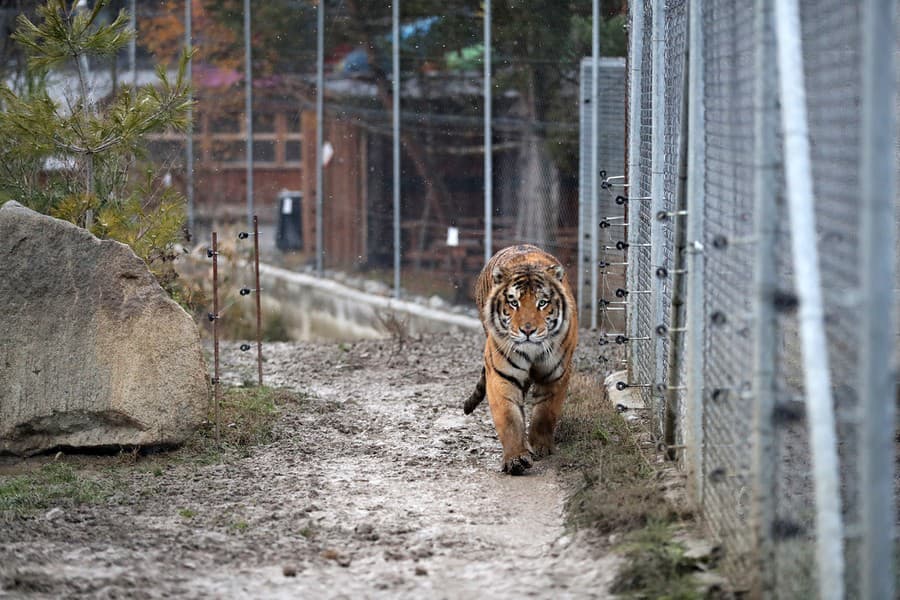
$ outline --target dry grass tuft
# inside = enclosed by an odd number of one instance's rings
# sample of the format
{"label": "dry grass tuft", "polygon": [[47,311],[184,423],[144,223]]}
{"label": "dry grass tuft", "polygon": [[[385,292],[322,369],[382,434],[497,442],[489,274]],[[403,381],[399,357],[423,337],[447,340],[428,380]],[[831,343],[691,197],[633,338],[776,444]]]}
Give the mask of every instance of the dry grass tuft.
{"label": "dry grass tuft", "polygon": [[567,508],[570,525],[577,527],[591,527],[602,533],[621,532],[641,527],[649,522],[670,520],[676,516],[661,493],[656,473],[636,442],[637,431],[625,421],[608,400],[605,388],[588,376],[576,374],[570,383],[569,394],[557,433],[564,468],[573,472],[575,490],[569,497]]}

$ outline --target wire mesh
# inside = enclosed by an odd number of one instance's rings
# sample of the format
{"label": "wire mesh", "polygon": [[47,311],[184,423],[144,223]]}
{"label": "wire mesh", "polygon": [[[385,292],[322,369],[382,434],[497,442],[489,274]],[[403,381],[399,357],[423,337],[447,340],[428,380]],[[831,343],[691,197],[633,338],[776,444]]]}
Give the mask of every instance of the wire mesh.
{"label": "wire mesh", "polygon": [[639,202],[638,221],[629,225],[636,230],[631,234],[632,238],[629,268],[634,270],[633,288],[628,290],[629,319],[634,319],[636,323],[632,330],[635,335],[630,344],[630,352],[632,384],[640,385],[641,396],[646,408],[654,407],[653,393],[649,386],[654,384],[655,365],[652,342],[653,334],[651,300],[649,292],[651,288],[650,237],[650,225],[651,213],[649,200],[651,184],[652,90],[652,15],[653,3],[649,0],[643,2],[643,30],[639,32],[643,39],[642,44],[640,94],[635,101],[640,109],[640,154],[638,159],[640,176],[637,187],[630,188],[631,202]]}
{"label": "wire mesh", "polygon": [[[757,345],[768,340],[754,340],[757,288],[752,276],[756,251],[754,182],[758,166],[753,159],[757,113],[756,39],[775,43],[773,30],[755,31],[767,19],[757,19],[754,4],[720,0],[706,0],[702,7],[703,48],[693,50],[702,52],[704,118],[703,207],[704,297],[688,299],[702,306],[704,325],[702,513],[710,530],[724,548],[723,568],[739,591],[759,584],[757,530],[772,547],[766,580],[775,586],[765,591],[773,597],[804,598],[816,591],[816,541],[814,480],[807,419],[790,228],[782,169],[775,173],[774,213],[762,217],[773,222],[777,290],[772,300],[776,313],[774,393],[774,448],[761,459],[773,462],[774,478],[766,489],[754,489],[752,459],[760,443],[754,432],[753,356]],[[860,596],[860,503],[863,496],[857,468],[860,449],[858,370],[862,340],[853,311],[861,284],[859,244],[860,132],[862,20],[860,3],[800,1],[805,78],[803,82],[808,110],[819,263],[822,275],[826,332],[836,419],[845,538],[846,596]],[[663,209],[672,210],[677,181],[681,60],[684,49],[685,2],[666,2],[664,165],[651,165],[652,146],[651,3],[643,2],[645,22],[639,32],[645,42],[640,60],[642,82],[632,106],[641,110],[640,180],[632,195],[649,196],[652,169],[663,174]],[[649,255],[642,247],[632,252],[629,322],[636,325],[637,335],[651,335],[655,307],[641,291],[651,287]],[[649,353],[634,340],[630,357],[632,383],[646,383],[661,379]],[[774,497],[774,520],[754,530],[754,498]],[[662,265],[672,264],[674,228],[670,221],[661,239]],[[647,243],[652,216],[642,203],[634,240]],[[782,134],[778,123],[776,155],[766,158],[781,164]],[[652,391],[643,387],[644,399],[652,408]],[[671,298],[671,288],[663,285],[661,295]]]}
{"label": "wire mesh", "polygon": [[[621,186],[624,169],[624,154],[625,108],[622,98],[625,82],[625,66],[623,58],[601,58],[598,64],[598,113],[597,174],[590,174],[593,145],[591,141],[591,96],[592,58],[585,58],[581,65],[581,138],[579,158],[580,172],[581,221],[584,225],[582,243],[584,250],[583,278],[585,287],[581,309],[585,322],[592,303],[599,303],[598,327],[605,332],[624,332],[624,312],[620,306],[605,303],[619,300],[615,295],[616,289],[626,287],[624,280],[624,251],[615,246],[625,240],[624,217],[625,208],[615,202],[615,196],[628,193]],[[598,229],[591,232],[591,194],[593,185],[598,186]],[[600,264],[595,271],[591,268],[590,243],[593,235],[598,235],[599,260]],[[598,279],[598,298],[591,298],[591,277],[595,272]],[[602,188],[600,173],[606,173],[607,177],[613,177],[613,188]]]}
{"label": "wire mesh", "polygon": [[[666,42],[664,59],[665,69],[665,102],[663,186],[662,208],[666,213],[662,253],[665,276],[658,276],[664,303],[659,322],[668,332],[673,328],[671,309],[674,291],[676,256],[676,230],[678,201],[681,140],[685,63],[687,44],[688,3],[684,0],[669,0],[665,7],[665,36]],[[660,368],[655,381],[673,384],[678,382],[667,381],[669,368],[669,346],[672,342],[671,334],[663,335],[656,334],[656,341]],[[660,432],[664,431],[666,419],[666,402],[660,401],[657,409]],[[680,393],[663,390],[664,394],[674,393],[673,411],[679,418],[681,414]],[[684,375],[685,360],[679,360],[676,366],[680,376]],[[680,443],[681,434],[677,432],[675,442]],[[683,347],[676,350],[683,357]],[[676,341],[680,342],[682,336],[678,335]],[[653,215],[659,220],[660,215]]]}
{"label": "wire mesh", "polygon": [[746,274],[752,272],[753,248],[747,241],[752,234],[753,173],[750,150],[753,146],[753,60],[754,8],[751,3],[706,2],[703,18],[705,46],[703,50],[706,154],[705,215],[705,295],[704,299],[706,330],[705,352],[704,447],[706,471],[703,508],[711,531],[720,536],[725,552],[725,569],[741,588],[750,574],[749,558],[752,547],[750,521],[750,474],[752,405],[746,398],[752,375],[746,361],[753,349],[750,323],[752,283]]}

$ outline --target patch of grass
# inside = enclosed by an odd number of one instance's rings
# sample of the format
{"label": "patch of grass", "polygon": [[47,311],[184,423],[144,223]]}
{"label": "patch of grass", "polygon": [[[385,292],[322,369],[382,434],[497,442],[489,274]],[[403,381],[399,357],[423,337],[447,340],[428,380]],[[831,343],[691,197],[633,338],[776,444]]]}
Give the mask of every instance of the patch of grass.
{"label": "patch of grass", "polygon": [[16,516],[54,507],[64,507],[103,502],[113,494],[116,479],[95,480],[84,476],[72,466],[63,462],[53,462],[45,465],[36,471],[11,477],[0,477],[0,516]]}
{"label": "patch of grass", "polygon": [[264,387],[230,387],[222,392],[219,416],[220,424],[219,430],[220,444],[216,444],[215,427],[215,410],[211,403],[207,419],[204,425],[186,446],[194,461],[200,464],[213,464],[221,461],[225,452],[234,451],[245,456],[252,447],[272,443],[275,439],[274,427],[279,417],[279,405],[303,403],[309,398],[306,394],[290,390],[262,386]]}
{"label": "patch of grass", "polygon": [[242,533],[246,531],[249,527],[248,522],[244,520],[240,520],[235,522],[232,522],[230,526],[231,530],[238,533]]}
{"label": "patch of grass", "polygon": [[631,533],[624,547],[625,560],[624,565],[617,574],[610,589],[612,593],[630,598],[651,598],[665,600],[698,600],[704,597],[693,578],[693,574],[698,570],[697,562],[693,559],[685,557],[684,547],[673,540],[672,528],[670,524],[658,521],[651,521],[644,527]]}
{"label": "patch of grass", "polygon": [[188,520],[193,518],[197,513],[193,510],[189,508],[182,508],[184,509],[179,509],[178,514],[183,518]]}
{"label": "patch of grass", "polygon": [[590,528],[602,534],[626,535],[623,550],[626,559],[611,588],[612,593],[631,598],[656,598],[672,600],[687,600],[704,597],[691,575],[697,570],[696,560],[686,558],[683,546],[673,540],[673,527],[687,516],[671,505],[661,489],[658,470],[651,465],[638,442],[642,430],[640,425],[630,425],[609,401],[605,387],[588,376],[576,374],[570,383],[569,394],[557,432],[562,466],[573,474],[574,490],[567,500],[567,517],[570,528]]}
{"label": "patch of grass", "polygon": [[652,521],[667,521],[676,516],[660,492],[655,472],[636,443],[636,433],[609,402],[604,387],[585,375],[576,374],[570,383],[569,394],[557,432],[563,467],[575,472],[574,491],[567,500],[568,525],[575,527],[591,527],[602,533],[621,532],[641,527]]}

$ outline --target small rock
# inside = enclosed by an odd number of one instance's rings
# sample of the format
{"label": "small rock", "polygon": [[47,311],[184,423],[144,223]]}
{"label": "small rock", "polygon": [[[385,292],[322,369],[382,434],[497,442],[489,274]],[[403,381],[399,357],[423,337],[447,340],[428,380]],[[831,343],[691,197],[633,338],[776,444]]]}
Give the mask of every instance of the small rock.
{"label": "small rock", "polygon": [[297,570],[296,566],[292,565],[284,565],[283,568],[283,575],[286,577],[297,577]]}
{"label": "small rock", "polygon": [[44,515],[44,519],[48,521],[54,520],[62,516],[64,513],[63,509],[59,507],[55,507],[47,511]]}
{"label": "small rock", "polygon": [[426,568],[422,566],[416,566],[414,572],[416,576],[427,576],[428,572]]}

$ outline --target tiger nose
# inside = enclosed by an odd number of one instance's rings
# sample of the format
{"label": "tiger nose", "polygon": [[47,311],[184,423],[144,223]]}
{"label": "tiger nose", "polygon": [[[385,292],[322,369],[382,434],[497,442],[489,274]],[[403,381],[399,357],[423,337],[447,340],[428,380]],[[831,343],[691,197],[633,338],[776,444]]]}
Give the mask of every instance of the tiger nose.
{"label": "tiger nose", "polygon": [[527,336],[534,332],[535,330],[534,326],[529,322],[527,322],[521,327],[521,331]]}

